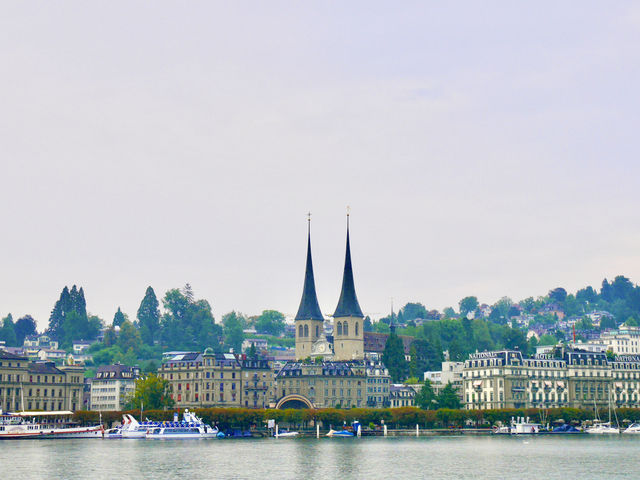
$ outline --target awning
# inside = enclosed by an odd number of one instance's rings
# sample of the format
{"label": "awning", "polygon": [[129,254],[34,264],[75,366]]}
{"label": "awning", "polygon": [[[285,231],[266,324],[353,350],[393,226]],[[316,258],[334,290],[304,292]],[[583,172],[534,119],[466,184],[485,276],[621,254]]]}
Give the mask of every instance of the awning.
{"label": "awning", "polygon": [[35,411],[31,412],[27,411],[19,412],[18,411],[17,415],[25,417],[40,416],[58,416],[73,415],[75,412],[67,411]]}
{"label": "awning", "polygon": [[557,381],[557,386],[561,388],[565,388],[565,384],[564,381]]}
{"label": "awning", "polygon": [[552,382],[550,381],[544,381],[545,388],[546,387],[550,387],[552,386]]}
{"label": "awning", "polygon": [[618,388],[622,389],[623,387],[623,383],[621,382],[616,382],[615,385],[616,388]]}
{"label": "awning", "polygon": [[482,380],[477,380],[473,382],[473,387],[476,388],[480,388],[482,385]]}

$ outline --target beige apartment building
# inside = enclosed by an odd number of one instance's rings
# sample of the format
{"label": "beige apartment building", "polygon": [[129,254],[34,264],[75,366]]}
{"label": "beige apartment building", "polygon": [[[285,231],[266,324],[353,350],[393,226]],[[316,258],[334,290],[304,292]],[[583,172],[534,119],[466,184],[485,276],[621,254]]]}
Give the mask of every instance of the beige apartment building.
{"label": "beige apartment building", "polygon": [[83,367],[72,365],[57,366],[51,362],[31,362],[28,358],[0,351],[0,410],[7,411],[37,410],[50,411],[74,411],[82,408],[82,398],[84,374]]}
{"label": "beige apartment building", "polygon": [[288,362],[276,375],[278,408],[294,408],[298,407],[319,408],[335,408],[364,407],[367,402],[367,383],[366,368],[364,362],[323,362],[318,364],[297,362]]}
{"label": "beige apartment building", "polygon": [[463,374],[464,390],[463,399],[467,409],[532,408],[545,408],[564,407],[583,408],[604,407],[611,403],[619,407],[640,407],[640,357],[629,356],[619,357],[611,362],[603,352],[591,352],[565,348],[548,354],[539,354],[532,358],[526,358],[518,351],[483,352],[472,355],[465,363]]}
{"label": "beige apartment building", "polygon": [[169,394],[179,408],[233,407],[264,408],[273,403],[273,385],[274,377],[268,362],[264,360],[248,360],[233,354],[215,354],[208,350],[204,353],[192,352],[175,352],[165,356],[158,375],[169,382]]}

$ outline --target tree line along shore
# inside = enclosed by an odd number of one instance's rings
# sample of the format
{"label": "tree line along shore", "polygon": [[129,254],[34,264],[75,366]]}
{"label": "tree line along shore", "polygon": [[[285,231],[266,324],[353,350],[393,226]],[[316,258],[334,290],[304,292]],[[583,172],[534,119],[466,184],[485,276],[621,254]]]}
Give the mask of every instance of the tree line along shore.
{"label": "tree line along shore", "polygon": [[[264,430],[268,420],[273,419],[276,423],[303,429],[311,429],[319,421],[325,430],[332,426],[338,426],[358,421],[366,428],[380,428],[383,424],[392,429],[413,428],[417,425],[424,429],[461,428],[490,428],[500,422],[505,425],[514,417],[529,417],[533,422],[544,423],[573,423],[577,424],[594,419],[594,409],[557,408],[547,409],[516,409],[482,410],[451,409],[425,410],[415,407],[402,407],[383,409],[364,408],[342,409],[283,409],[206,408],[193,410],[206,423],[218,425],[221,430],[233,428]],[[96,424],[101,420],[106,427],[120,422],[124,413],[128,413],[139,419],[141,415],[140,409],[127,411],[77,411],[74,415],[74,420],[83,424]],[[175,412],[181,413],[179,409],[173,410],[146,410],[141,413],[143,417],[155,421],[172,421]],[[615,410],[621,422],[640,422],[640,409],[623,408]],[[607,415],[607,410],[603,409],[598,413],[602,419]]]}

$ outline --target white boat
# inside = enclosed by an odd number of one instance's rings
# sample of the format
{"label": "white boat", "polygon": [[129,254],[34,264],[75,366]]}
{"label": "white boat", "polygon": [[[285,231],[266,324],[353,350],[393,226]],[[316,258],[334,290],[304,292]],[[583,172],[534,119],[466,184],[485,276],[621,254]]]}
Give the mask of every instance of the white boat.
{"label": "white boat", "polygon": [[515,419],[512,417],[510,425],[506,426],[494,427],[493,434],[500,435],[523,435],[540,434],[541,424],[531,422],[529,417],[518,417]]}
{"label": "white boat", "polygon": [[355,436],[353,432],[346,430],[336,430],[330,429],[328,433],[325,435],[328,437],[353,437]]}
{"label": "white boat", "polygon": [[593,425],[589,427],[585,431],[589,434],[620,434],[620,429],[612,426],[610,422],[605,422],[595,421]]}
{"label": "white boat", "polygon": [[183,420],[180,422],[177,421],[177,413],[174,417],[174,422],[165,422],[159,423],[149,428],[146,433],[146,439],[183,439],[206,438],[216,438],[219,432],[218,428],[206,424],[197,416],[186,409],[183,415]]}
{"label": "white boat", "polygon": [[102,438],[104,430],[102,425],[83,427],[71,422],[70,419],[74,412],[66,411],[33,411],[35,412],[0,413],[0,439],[24,439],[37,438],[41,439],[48,438],[56,439],[67,438]]}
{"label": "white boat", "polygon": [[273,435],[277,438],[290,438],[295,437],[299,435],[299,432],[293,431],[289,431],[283,430],[285,431],[280,431],[276,434]]}
{"label": "white boat", "polygon": [[136,439],[142,438],[146,438],[147,431],[152,426],[147,423],[139,423],[133,416],[128,414],[123,415],[124,422],[121,428],[121,438]]}
{"label": "white boat", "polygon": [[622,433],[627,434],[640,434],[640,423],[634,423],[628,426]]}
{"label": "white boat", "polygon": [[[594,421],[592,426],[585,429],[586,433],[591,434],[619,434],[621,430],[617,427],[612,426],[611,421],[611,415],[612,407],[610,390],[609,392],[609,399],[608,406],[609,422],[602,422],[598,417],[598,413],[596,404],[594,398],[594,408],[595,416]],[[614,409],[614,415],[616,418],[617,423],[617,416]]]}

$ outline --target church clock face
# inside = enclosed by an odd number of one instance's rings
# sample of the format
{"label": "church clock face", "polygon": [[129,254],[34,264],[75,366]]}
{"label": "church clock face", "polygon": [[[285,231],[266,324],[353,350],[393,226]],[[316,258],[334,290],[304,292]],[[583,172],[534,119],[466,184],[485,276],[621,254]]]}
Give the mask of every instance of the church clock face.
{"label": "church clock face", "polygon": [[318,346],[318,351],[321,353],[325,351],[325,345],[322,344]]}

